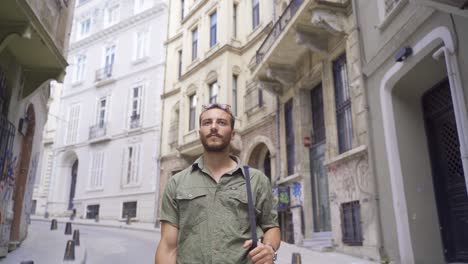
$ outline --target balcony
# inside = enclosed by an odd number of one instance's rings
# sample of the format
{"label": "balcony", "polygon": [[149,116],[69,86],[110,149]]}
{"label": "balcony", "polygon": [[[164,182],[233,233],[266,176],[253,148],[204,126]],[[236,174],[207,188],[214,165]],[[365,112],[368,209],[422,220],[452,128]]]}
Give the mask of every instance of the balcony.
{"label": "balcony", "polygon": [[89,132],[89,137],[90,143],[98,143],[98,142],[110,140],[110,138],[107,134],[107,123],[101,123],[90,127]]}
{"label": "balcony", "polygon": [[253,73],[254,79],[259,79],[258,84],[261,88],[278,95],[282,94],[295,83],[297,76],[295,66],[300,59],[310,51],[321,56],[328,56],[330,43],[335,43],[342,39],[345,34],[345,29],[346,19],[351,11],[350,0],[292,0],[275,23],[262,44],[261,44],[249,66]]}
{"label": "balcony", "polygon": [[97,86],[99,87],[115,81],[115,80],[113,77],[113,63],[102,68],[97,70],[95,75],[95,79],[96,85]]}
{"label": "balcony", "polygon": [[141,127],[141,122],[140,115],[138,114],[136,115],[132,115],[130,119],[130,129],[135,129]]}
{"label": "balcony", "polygon": [[454,14],[466,17],[468,17],[468,0],[410,0],[410,2],[412,2],[417,5],[422,5],[437,9],[438,10],[445,12]]}

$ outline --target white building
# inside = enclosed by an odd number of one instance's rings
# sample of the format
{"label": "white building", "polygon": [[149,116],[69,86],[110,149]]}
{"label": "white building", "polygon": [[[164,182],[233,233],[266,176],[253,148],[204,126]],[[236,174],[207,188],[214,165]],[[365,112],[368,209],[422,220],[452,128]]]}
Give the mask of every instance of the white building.
{"label": "white building", "polygon": [[[128,215],[141,221],[155,221],[157,213],[155,209],[159,167],[157,163],[159,153],[160,131],[160,94],[163,86],[165,57],[164,41],[167,27],[167,5],[164,0],[78,0],[76,6],[68,56],[69,66],[61,94],[58,112],[49,114],[56,117],[57,121],[52,154],[47,154],[47,149],[44,150],[41,180],[37,189],[47,190],[48,194],[42,211],[41,202],[37,200],[37,213],[47,212],[53,215],[68,215],[76,208],[77,217],[94,218],[98,214],[100,219],[121,219]],[[41,184],[49,184],[49,188],[41,188]],[[47,159],[53,157],[52,162]]]}

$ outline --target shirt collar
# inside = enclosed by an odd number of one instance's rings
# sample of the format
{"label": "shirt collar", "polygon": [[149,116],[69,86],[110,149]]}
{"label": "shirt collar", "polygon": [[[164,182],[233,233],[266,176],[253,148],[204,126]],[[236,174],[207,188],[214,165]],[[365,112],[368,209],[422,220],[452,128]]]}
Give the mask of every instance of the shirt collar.
{"label": "shirt collar", "polygon": [[[231,176],[240,169],[242,176],[244,176],[245,178],[244,172],[243,168],[242,170],[243,164],[238,156],[230,155],[231,159],[233,159],[236,163],[237,164],[235,168],[231,171],[227,172],[226,174]],[[202,171],[204,170],[204,165],[203,156],[200,156],[191,166],[191,172],[192,172],[196,169],[198,169]]]}

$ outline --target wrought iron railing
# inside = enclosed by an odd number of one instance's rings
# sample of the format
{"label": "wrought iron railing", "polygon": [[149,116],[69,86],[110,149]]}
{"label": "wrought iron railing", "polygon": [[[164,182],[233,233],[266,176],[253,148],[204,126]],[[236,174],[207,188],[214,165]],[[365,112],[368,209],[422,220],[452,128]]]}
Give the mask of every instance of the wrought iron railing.
{"label": "wrought iron railing", "polygon": [[0,180],[4,181],[6,177],[11,176],[11,179],[13,179],[13,152],[12,154],[13,147],[13,143],[16,127],[4,116],[0,114]]}
{"label": "wrought iron railing", "polygon": [[141,126],[140,117],[140,115],[138,114],[136,115],[132,115],[130,119],[130,128],[132,129],[137,128]]}
{"label": "wrought iron railing", "polygon": [[263,42],[259,48],[256,53],[256,63],[255,67],[259,65],[262,61],[265,55],[270,49],[276,40],[286,27],[289,22],[301,5],[305,0],[292,0],[289,4],[276,22],[266,38]]}
{"label": "wrought iron railing", "polygon": [[100,81],[108,79],[112,77],[113,69],[113,65],[111,64],[97,70],[96,73],[95,79],[96,81]]}
{"label": "wrought iron railing", "polygon": [[107,125],[106,123],[102,123],[90,127],[89,134],[89,139],[92,139],[102,137],[106,135],[106,129]]}

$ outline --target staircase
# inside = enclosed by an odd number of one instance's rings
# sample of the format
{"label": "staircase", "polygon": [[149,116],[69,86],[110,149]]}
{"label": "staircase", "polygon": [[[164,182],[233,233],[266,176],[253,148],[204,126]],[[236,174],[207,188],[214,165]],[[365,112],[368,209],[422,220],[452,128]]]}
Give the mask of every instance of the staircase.
{"label": "staircase", "polygon": [[303,247],[316,251],[321,252],[333,251],[332,237],[332,233],[330,232],[320,232],[318,233],[313,233],[312,237],[303,239]]}

